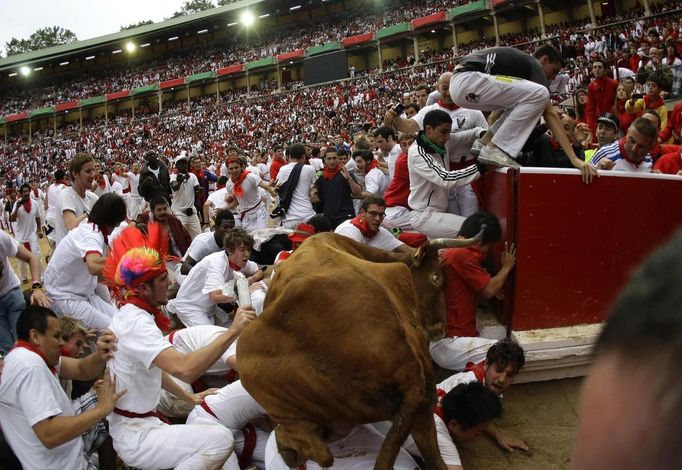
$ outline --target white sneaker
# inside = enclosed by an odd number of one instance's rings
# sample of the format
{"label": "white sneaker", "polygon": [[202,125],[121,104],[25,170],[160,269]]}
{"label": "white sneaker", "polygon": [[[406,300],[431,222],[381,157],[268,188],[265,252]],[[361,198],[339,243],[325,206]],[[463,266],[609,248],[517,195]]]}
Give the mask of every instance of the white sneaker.
{"label": "white sneaker", "polygon": [[484,146],[480,151],[478,158],[478,162],[488,165],[494,165],[500,167],[507,167],[517,169],[521,168],[521,166],[507,154],[497,147]]}

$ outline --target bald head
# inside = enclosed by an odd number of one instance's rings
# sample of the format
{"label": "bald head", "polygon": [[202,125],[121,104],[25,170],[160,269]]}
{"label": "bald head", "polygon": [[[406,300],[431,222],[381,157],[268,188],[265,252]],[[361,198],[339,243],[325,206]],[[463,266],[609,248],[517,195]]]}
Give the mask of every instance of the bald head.
{"label": "bald head", "polygon": [[440,98],[446,103],[453,103],[452,99],[449,92],[449,85],[453,74],[450,72],[444,72],[439,78],[437,84],[437,88],[440,94]]}

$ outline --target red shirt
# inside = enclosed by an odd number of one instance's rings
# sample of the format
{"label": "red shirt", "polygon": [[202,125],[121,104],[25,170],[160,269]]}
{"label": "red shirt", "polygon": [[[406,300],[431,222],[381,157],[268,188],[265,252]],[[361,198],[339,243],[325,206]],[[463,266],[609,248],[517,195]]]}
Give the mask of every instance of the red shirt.
{"label": "red shirt", "polygon": [[280,168],[286,164],[286,162],[284,159],[280,159],[274,158],[276,159],[273,159],[270,165],[270,173],[271,181],[275,181],[277,178]]}
{"label": "red shirt", "polygon": [[460,336],[477,337],[478,333],[476,328],[477,300],[478,293],[484,289],[490,281],[491,275],[480,265],[487,255],[477,246],[447,249],[443,255],[441,265],[444,275],[444,287],[447,317],[447,337]]}
{"label": "red shirt", "polygon": [[668,153],[662,156],[658,159],[654,165],[653,170],[657,170],[664,174],[671,174],[676,175],[682,168],[682,157],[679,151],[674,153]]}
{"label": "red shirt", "polygon": [[404,207],[408,207],[408,198],[410,190],[410,183],[407,159],[407,154],[401,153],[396,160],[394,170],[393,176],[385,192],[384,197],[387,207],[394,207],[399,206]]}
{"label": "red shirt", "polygon": [[606,76],[597,79],[595,78],[588,86],[588,98],[586,106],[586,122],[594,134],[596,127],[596,122],[599,114],[611,111],[616,98],[616,92],[619,82]]}

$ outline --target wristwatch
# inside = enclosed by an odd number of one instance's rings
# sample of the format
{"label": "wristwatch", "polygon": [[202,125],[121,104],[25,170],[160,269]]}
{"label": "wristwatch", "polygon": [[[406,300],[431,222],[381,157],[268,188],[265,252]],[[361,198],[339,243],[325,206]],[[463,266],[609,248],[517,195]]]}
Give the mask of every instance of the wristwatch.
{"label": "wristwatch", "polygon": [[33,282],[32,286],[32,290],[41,289],[43,288],[43,284],[40,282]]}

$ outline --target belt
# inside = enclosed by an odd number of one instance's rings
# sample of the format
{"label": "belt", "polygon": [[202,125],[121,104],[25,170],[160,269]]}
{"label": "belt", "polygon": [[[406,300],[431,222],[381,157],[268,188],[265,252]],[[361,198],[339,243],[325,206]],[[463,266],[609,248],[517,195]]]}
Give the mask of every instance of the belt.
{"label": "belt", "polygon": [[113,408],[113,412],[119,415],[129,418],[140,418],[155,417],[159,419],[166,424],[171,424],[169,420],[164,416],[155,410],[143,413],[137,413],[117,408]]}
{"label": "belt", "polygon": [[243,217],[250,212],[257,208],[261,206],[262,202],[263,201],[259,201],[256,205],[240,213],[240,221],[243,220]]}
{"label": "belt", "polygon": [[[246,468],[251,462],[254,451],[256,446],[257,436],[254,426],[248,422],[242,430],[244,437],[243,449],[240,457],[239,458],[239,464],[240,468]],[[204,399],[203,399],[200,405],[204,410],[215,418],[219,419]]]}
{"label": "belt", "polygon": [[202,399],[200,406],[207,412],[215,418],[218,419],[214,412],[212,410],[206,402],[205,399]]}

